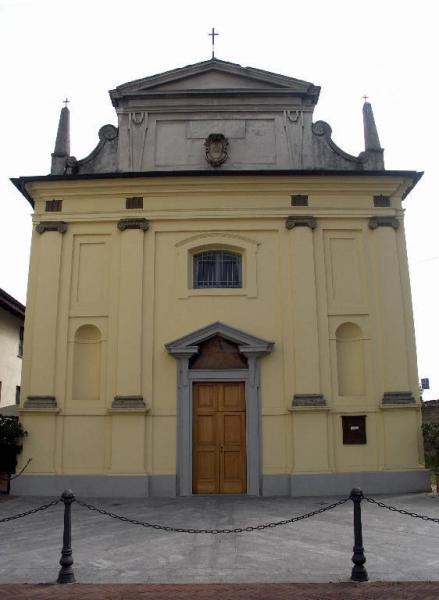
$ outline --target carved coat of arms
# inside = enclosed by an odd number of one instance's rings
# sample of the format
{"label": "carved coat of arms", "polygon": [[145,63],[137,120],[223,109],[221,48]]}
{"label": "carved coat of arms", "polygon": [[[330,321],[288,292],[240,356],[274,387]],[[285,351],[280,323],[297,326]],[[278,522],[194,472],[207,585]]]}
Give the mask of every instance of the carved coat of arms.
{"label": "carved coat of arms", "polygon": [[218,167],[225,162],[228,156],[228,151],[229,143],[227,138],[223,134],[215,133],[211,133],[206,139],[204,143],[206,158],[209,164],[214,167]]}

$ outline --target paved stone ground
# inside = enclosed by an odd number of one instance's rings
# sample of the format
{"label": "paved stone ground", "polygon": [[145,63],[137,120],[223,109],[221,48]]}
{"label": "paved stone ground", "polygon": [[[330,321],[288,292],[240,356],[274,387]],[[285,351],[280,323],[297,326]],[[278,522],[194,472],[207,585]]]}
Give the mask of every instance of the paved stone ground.
{"label": "paved stone ground", "polygon": [[391,583],[373,583],[351,584],[347,583],[309,584],[219,584],[177,585],[168,584],[156,585],[93,585],[75,584],[63,586],[47,585],[0,585],[0,598],[6,600],[172,600],[337,600],[437,600],[439,596],[439,583],[425,582]]}
{"label": "paved stone ground", "polygon": [[[228,584],[221,593],[222,598],[332,598],[342,590],[345,598],[393,598],[378,585],[376,596],[347,596],[348,592],[365,594],[360,589],[375,590],[374,585],[340,587],[341,583],[349,581],[353,541],[352,504],[348,504],[296,524],[256,532],[213,536],[169,533],[123,523],[73,505],[73,539],[74,569],[78,583],[125,584],[177,584],[175,588],[163,587],[169,598],[214,598],[219,584]],[[369,576],[372,581],[393,582],[419,582],[418,592],[397,598],[439,598],[439,588],[420,582],[439,581],[439,525],[400,515],[363,502],[363,530]],[[287,518],[320,508],[332,502],[334,498],[263,498],[220,496],[195,498],[141,499],[92,499],[91,503],[128,517],[186,527],[233,527],[250,525]],[[43,512],[0,525],[0,584],[47,584],[56,581],[62,539],[63,505],[58,505]],[[0,598],[70,598],[84,587],[76,586],[0,588]],[[414,494],[379,498],[389,504],[439,518],[439,498],[431,494]],[[159,589],[147,586],[140,593],[129,587],[108,586],[91,592],[97,598],[160,598]],[[322,588],[281,587],[229,588],[229,584],[246,584],[251,582],[272,584],[310,582],[337,582],[332,595],[322,596]],[[0,502],[0,517],[18,513],[46,502],[45,498],[23,498],[1,497]],[[180,584],[212,583],[214,587],[180,587]],[[413,590],[414,583],[400,589]]]}

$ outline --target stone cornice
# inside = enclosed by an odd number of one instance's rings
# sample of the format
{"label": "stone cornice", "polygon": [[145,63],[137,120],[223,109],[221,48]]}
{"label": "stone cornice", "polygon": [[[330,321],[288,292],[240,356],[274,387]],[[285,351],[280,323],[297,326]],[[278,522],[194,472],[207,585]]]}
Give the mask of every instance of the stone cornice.
{"label": "stone cornice", "polygon": [[310,407],[308,408],[317,407],[326,407],[326,402],[323,394],[294,394],[292,405],[293,408],[298,407]]}
{"label": "stone cornice", "polygon": [[62,234],[67,231],[67,223],[63,221],[41,221],[36,225],[35,230],[37,233],[42,234],[46,232],[53,231],[58,232]]}
{"label": "stone cornice", "polygon": [[315,229],[317,226],[317,222],[314,216],[288,216],[285,223],[287,229],[290,230],[298,226],[303,227],[308,227],[311,229]]}
{"label": "stone cornice", "polygon": [[111,412],[148,412],[149,408],[144,401],[143,396],[134,395],[120,396],[120,395],[114,397],[110,411]]}
{"label": "stone cornice", "polygon": [[59,412],[59,410],[55,396],[28,396],[23,405],[23,407],[19,412],[26,411],[55,412]]}
{"label": "stone cornice", "polygon": [[385,392],[383,396],[382,403],[383,407],[391,405],[397,406],[412,405],[416,404],[416,400],[410,391],[396,391],[394,392]]}
{"label": "stone cornice", "polygon": [[368,225],[371,230],[377,229],[379,227],[391,227],[396,231],[400,226],[400,222],[396,217],[390,216],[374,216],[370,217]]}

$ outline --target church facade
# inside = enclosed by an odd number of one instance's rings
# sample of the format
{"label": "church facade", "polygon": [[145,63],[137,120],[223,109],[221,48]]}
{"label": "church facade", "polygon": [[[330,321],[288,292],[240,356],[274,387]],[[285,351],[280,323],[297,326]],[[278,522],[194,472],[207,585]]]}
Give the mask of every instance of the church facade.
{"label": "church facade", "polygon": [[110,92],[119,126],[106,125],[99,130],[99,144],[88,157],[78,160],[70,155],[68,107],[62,109],[50,176],[21,177],[13,181],[35,208],[28,293],[20,415],[28,435],[24,442],[23,463],[32,458],[29,468],[13,485],[13,493],[56,494],[70,486],[76,494],[102,496],[161,496],[228,493],[295,496],[346,493],[355,485],[370,493],[427,490],[430,478],[424,468],[415,344],[404,232],[402,202],[422,173],[384,170],[383,153],[369,102],[363,106],[365,150],[355,158],[334,144],[328,123],[312,120],[320,89],[307,82],[214,59],[119,86]]}

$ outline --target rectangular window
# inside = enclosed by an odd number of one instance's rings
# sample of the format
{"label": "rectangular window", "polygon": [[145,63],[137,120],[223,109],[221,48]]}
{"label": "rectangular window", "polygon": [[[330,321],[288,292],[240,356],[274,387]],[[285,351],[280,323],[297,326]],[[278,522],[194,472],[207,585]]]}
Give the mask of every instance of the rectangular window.
{"label": "rectangular window", "polygon": [[342,416],[343,444],[366,444],[366,428],[365,415],[359,416]]}
{"label": "rectangular window", "polygon": [[20,403],[20,396],[21,388],[20,386],[16,386],[15,403],[17,405],[21,404]]}
{"label": "rectangular window", "polygon": [[18,353],[18,357],[22,357],[23,353],[23,349],[24,333],[24,328],[22,325],[19,330],[19,338]]}

